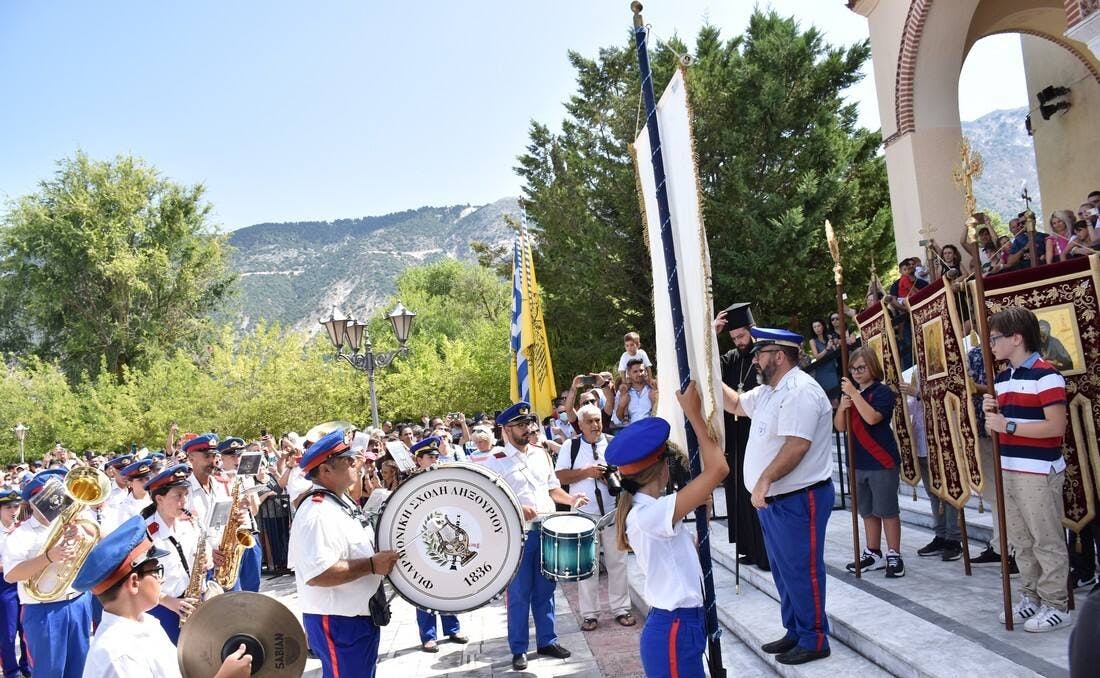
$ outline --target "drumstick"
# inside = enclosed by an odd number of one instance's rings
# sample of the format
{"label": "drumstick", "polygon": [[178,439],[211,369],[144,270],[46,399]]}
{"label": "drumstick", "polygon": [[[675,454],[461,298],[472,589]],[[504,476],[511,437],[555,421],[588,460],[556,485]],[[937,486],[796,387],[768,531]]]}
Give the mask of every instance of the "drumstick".
{"label": "drumstick", "polygon": [[[431,519],[426,526],[422,529],[406,543],[410,544],[421,538],[426,533],[434,534],[439,532],[446,524],[437,516]],[[405,553],[404,548],[398,552],[400,557],[404,557]]]}

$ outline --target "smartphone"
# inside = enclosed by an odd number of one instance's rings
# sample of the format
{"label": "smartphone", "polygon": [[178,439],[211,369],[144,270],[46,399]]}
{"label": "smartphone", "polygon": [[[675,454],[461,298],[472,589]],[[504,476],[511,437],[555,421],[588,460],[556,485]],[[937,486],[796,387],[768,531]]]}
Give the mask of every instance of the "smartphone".
{"label": "smartphone", "polygon": [[595,386],[595,377],[592,375],[586,375],[581,377],[580,383],[581,387],[590,388]]}

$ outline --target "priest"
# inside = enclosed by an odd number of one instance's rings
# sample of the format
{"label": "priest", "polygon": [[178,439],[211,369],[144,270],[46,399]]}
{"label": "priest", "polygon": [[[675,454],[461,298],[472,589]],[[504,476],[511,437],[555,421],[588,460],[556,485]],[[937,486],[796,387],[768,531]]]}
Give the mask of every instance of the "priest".
{"label": "priest", "polygon": [[[742,565],[754,565],[765,571],[771,570],[757,512],[751,504],[749,492],[744,488],[742,475],[746,448],[751,428],[751,420],[743,416],[739,417],[727,412],[725,416],[725,450],[730,471],[725,480],[725,490],[729,541],[735,544]],[[758,385],[758,376],[751,353],[753,341],[749,331],[754,324],[750,303],[735,303],[719,313],[714,322],[716,334],[727,330],[734,345],[733,349],[724,354],[721,359],[722,377],[724,383],[739,393],[747,392]]]}

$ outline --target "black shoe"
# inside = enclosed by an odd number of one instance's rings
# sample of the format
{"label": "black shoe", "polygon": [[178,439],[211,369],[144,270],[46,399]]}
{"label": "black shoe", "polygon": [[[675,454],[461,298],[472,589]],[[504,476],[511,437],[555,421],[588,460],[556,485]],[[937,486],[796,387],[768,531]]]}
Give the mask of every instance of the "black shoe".
{"label": "black shoe", "polygon": [[1001,561],[1000,553],[999,555],[992,546],[988,546],[977,556],[971,558],[971,564],[988,564],[995,563],[999,564]]}
{"label": "black shoe", "polygon": [[769,654],[779,654],[787,652],[797,646],[797,639],[787,636],[778,640],[769,642],[761,646],[761,650]]}
{"label": "black shoe", "polygon": [[451,642],[459,644],[465,644],[469,642],[469,637],[463,634],[459,633],[457,634],[453,634],[447,637]]}
{"label": "black shoe", "polygon": [[765,562],[763,563],[756,566],[756,567],[762,571],[766,572],[770,572],[771,570],[769,563]]}
{"label": "black shoe", "polygon": [[754,559],[749,555],[743,555],[738,558],[738,562],[742,565],[750,565],[754,564]]}
{"label": "black shoe", "polygon": [[1010,577],[1017,576],[1020,574],[1014,555],[1010,555],[1008,560],[1009,572]]}
{"label": "black shoe", "polygon": [[905,574],[905,569],[903,560],[901,556],[895,552],[891,551],[886,554],[886,578],[902,578]]}
{"label": "black shoe", "polygon": [[925,546],[917,550],[918,556],[932,556],[941,554],[944,549],[945,540],[937,535],[932,541]]}
{"label": "black shoe", "polygon": [[514,654],[512,658],[512,668],[517,671],[524,671],[528,666],[528,661],[525,653],[521,653],[519,654]]}
{"label": "black shoe", "polygon": [[561,659],[567,658],[571,656],[571,652],[559,644],[554,644],[538,648],[536,653],[539,655],[548,656]]}
{"label": "black shoe", "polygon": [[943,549],[941,555],[942,561],[951,561],[958,560],[962,555],[962,550],[961,543],[957,541],[953,541],[945,540],[943,543]]}
{"label": "black shoe", "polygon": [[818,651],[809,650],[800,646],[795,646],[794,648],[777,656],[776,661],[782,664],[792,665],[805,663],[830,656],[830,649],[827,647],[822,650]]}
{"label": "black shoe", "polygon": [[[861,554],[860,567],[860,571],[869,571],[882,569],[886,567],[886,562],[882,555],[881,551],[876,552],[865,548]],[[850,562],[846,566],[847,571],[852,572],[856,572],[856,562]]]}

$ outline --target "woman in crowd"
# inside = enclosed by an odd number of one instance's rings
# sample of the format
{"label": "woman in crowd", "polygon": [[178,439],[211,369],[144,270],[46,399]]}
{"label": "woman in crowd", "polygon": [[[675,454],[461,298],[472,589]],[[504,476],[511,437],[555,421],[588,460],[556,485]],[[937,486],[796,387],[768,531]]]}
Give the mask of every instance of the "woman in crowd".
{"label": "woman in crowd", "polygon": [[1075,221],[1072,212],[1068,210],[1057,210],[1051,214],[1049,225],[1049,233],[1045,243],[1045,262],[1050,263],[1065,260],[1071,245],[1071,230]]}
{"label": "woman in crowd", "polygon": [[837,371],[836,358],[839,345],[839,339],[835,333],[828,331],[824,320],[816,319],[811,323],[811,336],[810,343],[811,355],[815,361],[830,357],[831,359],[816,366],[812,374],[835,407],[839,396],[839,376]]}
{"label": "woman in crowd", "polygon": [[962,260],[961,255],[957,247],[951,243],[943,247],[940,254],[943,271],[942,276],[952,280],[959,280],[963,278],[968,274],[968,270]]}

